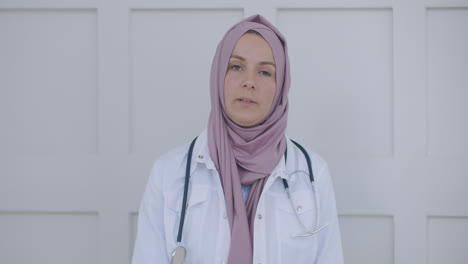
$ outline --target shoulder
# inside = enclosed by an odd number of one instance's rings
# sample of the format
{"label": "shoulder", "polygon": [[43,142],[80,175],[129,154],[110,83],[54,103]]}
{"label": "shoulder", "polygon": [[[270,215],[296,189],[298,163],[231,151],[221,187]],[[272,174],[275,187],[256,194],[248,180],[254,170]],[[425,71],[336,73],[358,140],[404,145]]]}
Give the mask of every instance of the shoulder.
{"label": "shoulder", "polygon": [[189,141],[188,141],[175,147],[164,153],[155,160],[154,164],[158,163],[162,165],[169,166],[177,166],[186,159],[187,153],[191,142]]}
{"label": "shoulder", "polygon": [[175,147],[164,153],[160,156],[154,160],[150,175],[149,181],[156,185],[153,187],[165,188],[172,181],[176,180],[180,177],[183,177],[185,169],[185,164],[187,159],[188,151],[191,141],[188,141]]}
{"label": "shoulder", "polygon": [[307,146],[303,148],[305,148],[311,159],[313,166],[316,166],[318,170],[319,171],[321,171],[329,166],[326,160],[318,153],[311,148]]}

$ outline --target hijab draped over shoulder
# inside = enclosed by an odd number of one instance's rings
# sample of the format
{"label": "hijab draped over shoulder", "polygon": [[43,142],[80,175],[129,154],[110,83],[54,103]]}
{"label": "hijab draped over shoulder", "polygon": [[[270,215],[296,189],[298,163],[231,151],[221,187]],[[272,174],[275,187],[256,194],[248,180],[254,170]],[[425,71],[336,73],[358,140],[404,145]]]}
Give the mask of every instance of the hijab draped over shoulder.
{"label": "hijab draped over shoulder", "polygon": [[[226,207],[231,233],[231,239],[228,262],[232,264],[245,263],[252,263],[253,253],[253,236],[254,220],[258,202],[265,183],[269,175],[281,159],[286,147],[285,131],[287,123],[288,109],[288,93],[290,85],[290,76],[289,63],[285,38],[273,25],[260,15],[254,15],[243,20],[231,27],[218,45],[212,64],[210,82],[211,110],[208,125],[208,137],[209,151],[219,174],[225,197]],[[253,30],[259,33],[268,43],[272,49],[276,67],[276,92],[271,108],[263,121],[253,127],[242,127],[233,122],[227,115],[224,99],[224,81],[231,54],[239,38],[249,30]],[[248,201],[244,202],[243,194],[241,185],[252,185]]]}

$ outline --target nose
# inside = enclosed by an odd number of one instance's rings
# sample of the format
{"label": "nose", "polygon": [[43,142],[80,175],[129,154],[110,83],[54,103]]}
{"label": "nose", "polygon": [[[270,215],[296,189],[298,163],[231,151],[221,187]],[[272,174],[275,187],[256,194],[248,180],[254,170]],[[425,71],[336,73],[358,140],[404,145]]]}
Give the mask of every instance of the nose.
{"label": "nose", "polygon": [[254,89],[256,85],[255,86],[255,82],[252,77],[253,76],[247,76],[246,80],[243,81],[242,86],[244,88],[250,88]]}

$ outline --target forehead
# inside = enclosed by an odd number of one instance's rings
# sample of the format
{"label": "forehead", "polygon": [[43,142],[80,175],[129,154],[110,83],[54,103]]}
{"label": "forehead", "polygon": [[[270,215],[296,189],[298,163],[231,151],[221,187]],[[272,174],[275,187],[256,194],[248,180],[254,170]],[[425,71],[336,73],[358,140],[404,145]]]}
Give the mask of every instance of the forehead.
{"label": "forehead", "polygon": [[247,59],[251,59],[253,60],[257,59],[261,59],[273,61],[273,52],[270,46],[266,40],[260,35],[255,33],[246,33],[240,37],[235,46],[233,50],[232,55],[237,55]]}

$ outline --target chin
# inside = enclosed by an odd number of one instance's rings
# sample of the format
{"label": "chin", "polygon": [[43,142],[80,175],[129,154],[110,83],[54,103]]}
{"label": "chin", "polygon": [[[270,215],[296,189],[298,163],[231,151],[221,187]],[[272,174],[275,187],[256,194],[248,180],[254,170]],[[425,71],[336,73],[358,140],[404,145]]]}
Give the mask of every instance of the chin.
{"label": "chin", "polygon": [[232,116],[228,114],[229,118],[235,123],[240,126],[245,127],[249,127],[254,126],[261,122],[261,120],[255,119],[252,118],[252,114],[250,113],[243,113],[239,115],[236,115]]}
{"label": "chin", "polygon": [[236,123],[236,124],[243,127],[250,127],[254,126],[259,123],[252,120],[238,120],[234,122]]}

